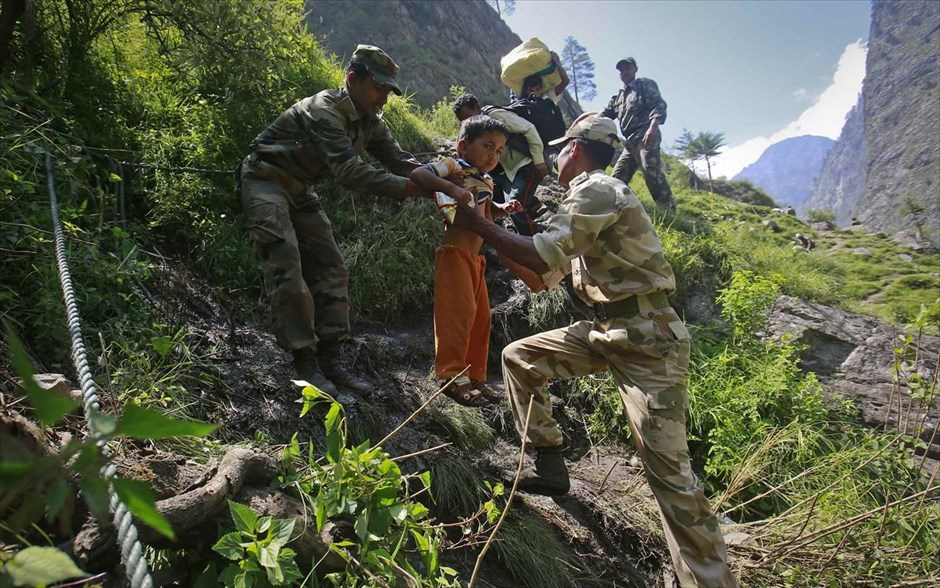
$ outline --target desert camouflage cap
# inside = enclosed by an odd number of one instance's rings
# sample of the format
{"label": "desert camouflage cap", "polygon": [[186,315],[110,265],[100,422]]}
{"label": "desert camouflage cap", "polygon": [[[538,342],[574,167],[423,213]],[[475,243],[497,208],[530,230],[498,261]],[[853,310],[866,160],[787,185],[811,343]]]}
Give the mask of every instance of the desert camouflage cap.
{"label": "desert camouflage cap", "polygon": [[402,91],[396,80],[396,77],[400,69],[390,56],[381,49],[375,46],[359,44],[351,57],[350,63],[358,63],[364,65],[369,71],[375,81],[380,84],[388,86],[398,95],[402,95]]}
{"label": "desert camouflage cap", "polygon": [[617,134],[617,127],[613,120],[596,113],[584,113],[573,122],[563,137],[550,141],[549,145],[557,145],[574,138],[597,141],[615,148],[621,143]]}
{"label": "desert camouflage cap", "polygon": [[622,59],[617,62],[615,67],[619,70],[621,69],[623,65],[627,64],[631,64],[635,67],[637,67],[637,63],[634,57],[628,57],[623,59]]}

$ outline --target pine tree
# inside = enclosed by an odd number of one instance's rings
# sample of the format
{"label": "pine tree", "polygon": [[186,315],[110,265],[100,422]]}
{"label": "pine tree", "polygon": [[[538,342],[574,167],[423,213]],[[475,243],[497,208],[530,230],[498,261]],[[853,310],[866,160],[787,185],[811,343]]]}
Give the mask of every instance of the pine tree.
{"label": "pine tree", "polygon": [[489,0],[489,2],[497,11],[500,18],[504,11],[508,16],[513,14],[516,6],[516,0],[502,0],[502,7],[500,0]]}
{"label": "pine tree", "polygon": [[561,61],[570,78],[570,87],[573,88],[575,101],[579,102],[579,96],[583,96],[587,100],[592,100],[596,95],[596,87],[594,81],[594,64],[584,48],[574,37],[570,36],[566,38],[561,55]]}

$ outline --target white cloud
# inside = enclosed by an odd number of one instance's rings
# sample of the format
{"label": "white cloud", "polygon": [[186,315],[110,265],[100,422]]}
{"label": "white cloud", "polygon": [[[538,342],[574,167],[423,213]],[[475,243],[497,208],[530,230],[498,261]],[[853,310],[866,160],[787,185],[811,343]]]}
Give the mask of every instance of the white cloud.
{"label": "white cloud", "polygon": [[813,99],[809,91],[805,88],[800,88],[795,91],[792,94],[798,102],[808,102]]}
{"label": "white cloud", "polygon": [[[859,40],[847,46],[840,57],[831,83],[822,93],[814,104],[808,108],[794,121],[770,136],[758,136],[738,145],[727,148],[713,163],[712,170],[714,176],[732,177],[748,165],[756,161],[767,147],[784,139],[805,135],[817,135],[837,139],[841,131],[846,115],[856,105],[864,77],[866,48],[863,42]],[[797,97],[806,90],[801,89],[794,93]]]}

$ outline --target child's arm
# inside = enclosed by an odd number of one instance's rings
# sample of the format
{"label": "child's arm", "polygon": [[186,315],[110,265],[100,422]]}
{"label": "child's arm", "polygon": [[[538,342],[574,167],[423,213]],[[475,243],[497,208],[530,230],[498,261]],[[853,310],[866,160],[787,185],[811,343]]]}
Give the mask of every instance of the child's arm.
{"label": "child's arm", "polygon": [[418,187],[438,192],[442,192],[454,199],[462,203],[467,203],[472,199],[472,194],[468,190],[449,181],[444,178],[439,176],[431,166],[436,164],[429,164],[418,167],[410,173],[409,177]]}
{"label": "child's arm", "polygon": [[517,200],[514,199],[502,204],[491,200],[491,217],[497,217],[512,213],[521,212],[523,209],[522,204]]}

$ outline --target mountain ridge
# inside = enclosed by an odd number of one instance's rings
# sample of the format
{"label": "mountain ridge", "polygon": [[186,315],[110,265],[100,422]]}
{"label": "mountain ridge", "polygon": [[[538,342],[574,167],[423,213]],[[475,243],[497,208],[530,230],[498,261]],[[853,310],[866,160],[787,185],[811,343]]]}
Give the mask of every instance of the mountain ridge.
{"label": "mountain ridge", "polygon": [[769,146],[756,161],[734,176],[735,180],[747,179],[766,192],[780,204],[794,207],[800,213],[812,191],[816,178],[821,170],[827,154],[835,143],[832,139],[814,135],[803,135],[782,140]]}

